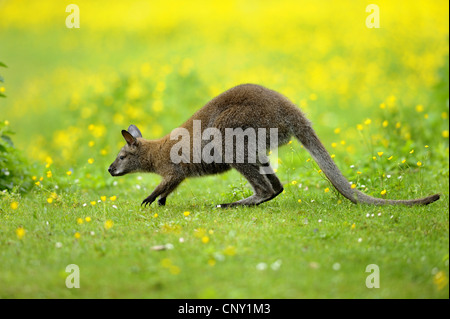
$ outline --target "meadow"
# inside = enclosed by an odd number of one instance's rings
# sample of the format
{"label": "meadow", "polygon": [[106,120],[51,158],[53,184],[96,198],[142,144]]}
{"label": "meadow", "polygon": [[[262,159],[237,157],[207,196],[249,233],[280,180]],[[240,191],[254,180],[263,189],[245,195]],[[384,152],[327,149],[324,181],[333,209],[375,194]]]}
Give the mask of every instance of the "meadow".
{"label": "meadow", "polygon": [[[76,0],[80,10],[80,28],[66,28],[66,4],[53,1],[0,1],[0,60],[6,67],[0,67],[0,137],[0,298],[449,298],[449,127],[448,2],[442,1],[376,1],[380,9],[380,28],[367,28],[366,2],[324,1],[321,5],[300,1],[137,1],[117,2]],[[377,198],[406,199],[441,193],[440,201],[420,207],[354,205],[338,194],[296,139],[279,149],[277,174],[286,189],[277,198],[260,206],[219,210],[214,205],[250,196],[251,188],[237,172],[185,181],[169,198],[165,207],[139,205],[161,179],[154,174],[136,174],[113,178],[106,171],[125,142],[120,132],[131,124],[138,125],[145,138],[156,139],[170,133],[213,97],[240,83],[256,83],[283,93],[304,111],[340,169],[356,188]],[[80,288],[67,288],[67,265],[79,266]],[[379,288],[369,288],[372,271],[365,271],[370,264],[379,268]]]}

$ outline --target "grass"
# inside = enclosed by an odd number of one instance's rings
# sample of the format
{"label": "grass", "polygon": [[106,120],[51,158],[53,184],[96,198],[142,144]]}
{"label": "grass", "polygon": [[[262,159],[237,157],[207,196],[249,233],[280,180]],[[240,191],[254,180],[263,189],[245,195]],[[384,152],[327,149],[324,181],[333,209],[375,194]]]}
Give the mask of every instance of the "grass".
{"label": "grass", "polygon": [[[187,181],[169,199],[166,207],[140,208],[139,203],[149,190],[133,190],[114,190],[117,198],[113,203],[109,197],[102,201],[100,194],[111,194],[111,189],[63,194],[50,204],[45,201],[47,194],[40,193],[18,199],[19,207],[12,211],[3,200],[0,226],[2,270],[0,274],[1,298],[284,298],[448,298],[448,289],[443,289],[435,274],[448,269],[448,194],[432,205],[414,208],[404,207],[377,207],[351,204],[343,199],[317,190],[301,191],[297,185],[288,184],[285,192],[275,200],[255,208],[215,209],[213,203],[227,202],[248,193],[247,187],[231,188],[229,184],[240,179],[236,173]],[[76,263],[80,268],[80,289],[67,289],[65,266]],[[376,264],[380,269],[380,289],[366,288],[366,266]],[[25,234],[20,240],[14,231],[21,226],[25,228]],[[171,249],[153,250],[153,246],[168,245]],[[147,188],[144,180],[129,177]],[[408,192],[399,192],[398,197],[409,197]],[[112,221],[112,228],[106,226],[106,221]],[[298,201],[300,191],[302,201]]]}
{"label": "grass", "polygon": [[[0,61],[9,66],[1,69],[0,92],[8,97],[0,99],[1,129],[17,133],[9,136],[28,163],[0,170],[1,181],[21,170],[30,176],[13,176],[18,184],[0,193],[0,298],[448,298],[449,258],[448,45],[448,2],[394,1],[379,1],[381,29],[367,29],[365,6],[357,7],[351,0],[319,6],[299,1],[257,2],[189,1],[169,2],[161,1],[124,3],[80,0],[81,29],[66,29],[64,6],[48,0],[25,5],[13,1],[0,3]],[[246,181],[236,172],[185,181],[168,199],[166,207],[141,208],[140,203],[160,181],[158,176],[142,174],[113,178],[106,171],[124,142],[120,131],[135,123],[147,139],[160,138],[182,123],[210,99],[233,85],[255,82],[285,94],[305,112],[341,171],[358,189],[373,196],[394,199],[418,198],[440,192],[442,199],[426,207],[377,207],[352,204],[338,194],[296,140],[280,149],[278,175],[286,190],[275,199],[258,207],[220,210],[213,206],[243,198],[251,193]],[[65,268],[71,264],[79,265],[81,289],[67,289]],[[366,288],[367,265],[379,265],[380,288]]]}

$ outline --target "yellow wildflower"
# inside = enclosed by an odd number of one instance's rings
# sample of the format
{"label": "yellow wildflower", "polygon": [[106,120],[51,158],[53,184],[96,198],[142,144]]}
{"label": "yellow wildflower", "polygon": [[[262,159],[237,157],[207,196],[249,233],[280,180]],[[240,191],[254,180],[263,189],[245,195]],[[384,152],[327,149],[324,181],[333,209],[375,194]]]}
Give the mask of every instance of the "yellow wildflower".
{"label": "yellow wildflower", "polygon": [[175,275],[179,274],[181,270],[178,266],[172,265],[169,269],[170,273]]}
{"label": "yellow wildflower", "polygon": [[78,218],[77,220],[77,224],[79,224],[80,225],[84,223],[82,222],[84,222],[82,218]]}
{"label": "yellow wildflower", "polygon": [[162,100],[158,100],[160,99],[156,100],[155,100],[152,105],[152,110],[155,112],[161,112],[163,110],[164,106]]}
{"label": "yellow wildflower", "polygon": [[418,113],[419,111],[419,113],[424,111],[424,109],[423,105],[417,105],[415,108]]}
{"label": "yellow wildflower", "polygon": [[171,260],[169,258],[165,258],[161,260],[160,263],[162,267],[167,268],[171,267],[172,265]]}
{"label": "yellow wildflower", "polygon": [[387,192],[385,189],[380,192],[381,195],[385,195]]}
{"label": "yellow wildflower", "polygon": [[44,167],[49,168],[50,166],[53,162],[52,158],[48,156],[46,158],[46,166]]}
{"label": "yellow wildflower", "polygon": [[331,190],[327,187],[328,188],[325,188],[324,192],[326,193],[330,191]]}
{"label": "yellow wildflower", "polygon": [[53,198],[49,197],[48,199],[47,197],[47,201],[50,205],[53,201]]}
{"label": "yellow wildflower", "polygon": [[395,106],[396,101],[396,97],[393,95],[392,95],[388,97],[386,101],[388,106],[391,107]]}
{"label": "yellow wildflower", "polygon": [[437,287],[440,291],[441,290],[446,287],[448,283],[448,279],[444,271],[440,271],[436,273],[433,278],[433,282]]}
{"label": "yellow wildflower", "polygon": [[417,166],[420,166],[418,167],[422,166],[422,162],[418,161],[417,164]]}
{"label": "yellow wildflower", "polygon": [[25,229],[21,226],[15,230],[16,236],[19,238],[17,239],[22,239],[25,235],[26,232]]}
{"label": "yellow wildflower", "polygon": [[106,196],[102,196],[100,197],[102,201],[106,201],[107,197]]}
{"label": "yellow wildflower", "polygon": [[115,201],[117,198],[117,196],[115,195],[113,196],[111,196],[110,199],[111,201]]}
{"label": "yellow wildflower", "polygon": [[226,255],[230,256],[234,256],[236,253],[236,248],[233,246],[228,246],[224,249],[223,253]]}
{"label": "yellow wildflower", "polygon": [[377,152],[378,156],[381,157],[382,156],[384,152]]}
{"label": "yellow wildflower", "polygon": [[91,216],[90,218],[89,216],[85,218],[86,223],[87,222],[91,222],[92,218],[91,220]]}
{"label": "yellow wildflower", "polygon": [[202,239],[201,239],[204,244],[208,243],[210,239],[209,238],[208,236],[203,236]]}
{"label": "yellow wildflower", "polygon": [[112,220],[107,220],[104,224],[104,228],[107,230],[111,229],[113,227],[114,223]]}
{"label": "yellow wildflower", "polygon": [[215,259],[212,258],[208,260],[208,265],[213,266],[217,263],[216,262]]}
{"label": "yellow wildflower", "polygon": [[190,212],[189,211],[185,211],[183,214],[185,215],[183,216],[187,216],[186,217],[190,215]]}
{"label": "yellow wildflower", "polygon": [[82,235],[78,232],[75,232],[74,237],[77,239],[79,239],[81,236]]}
{"label": "yellow wildflower", "polygon": [[65,173],[69,176],[72,174],[72,170],[71,172],[70,170]]}
{"label": "yellow wildflower", "polygon": [[93,158],[89,158],[88,161],[89,164],[93,164],[94,163],[94,159]]}
{"label": "yellow wildflower", "polygon": [[11,209],[15,210],[16,209],[18,208],[19,204],[17,201],[15,201],[10,204]]}

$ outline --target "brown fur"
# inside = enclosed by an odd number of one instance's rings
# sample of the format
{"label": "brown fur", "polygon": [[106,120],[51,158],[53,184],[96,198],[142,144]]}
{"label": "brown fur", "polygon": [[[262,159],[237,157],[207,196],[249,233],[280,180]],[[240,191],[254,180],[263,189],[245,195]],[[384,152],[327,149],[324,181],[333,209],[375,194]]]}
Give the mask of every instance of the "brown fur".
{"label": "brown fur", "polygon": [[[286,144],[292,136],[296,137],[311,154],[327,177],[334,186],[341,194],[354,203],[365,203],[379,205],[391,204],[416,205],[422,205],[431,203],[439,199],[438,194],[424,198],[409,200],[388,200],[372,197],[350,187],[349,183],[337,167],[313,129],[310,122],[298,108],[284,96],[272,90],[254,84],[245,84],[231,88],[213,99],[179,127],[186,129],[193,136],[194,120],[201,120],[201,133],[207,128],[218,128],[223,134],[226,128],[255,128],[278,129],[278,146]],[[234,203],[218,205],[220,207],[225,207],[241,205],[258,205],[275,197],[283,191],[283,186],[274,173],[265,175],[261,174],[259,170],[260,166],[270,166],[261,162],[253,163],[239,163],[235,161],[231,163],[193,163],[194,146],[191,139],[190,145],[185,146],[190,149],[189,163],[174,164],[169,156],[172,148],[179,140],[170,140],[170,134],[158,140],[145,140],[137,127],[131,125],[127,131],[123,130],[122,133],[127,143],[122,149],[108,170],[114,177],[135,172],[151,172],[159,174],[163,178],[161,182],[155,189],[141,204],[151,204],[159,196],[158,204],[164,205],[169,194],[187,177],[215,174],[221,173],[233,168],[240,172],[249,182],[254,190],[254,195]],[[202,140],[202,147],[209,142]]]}

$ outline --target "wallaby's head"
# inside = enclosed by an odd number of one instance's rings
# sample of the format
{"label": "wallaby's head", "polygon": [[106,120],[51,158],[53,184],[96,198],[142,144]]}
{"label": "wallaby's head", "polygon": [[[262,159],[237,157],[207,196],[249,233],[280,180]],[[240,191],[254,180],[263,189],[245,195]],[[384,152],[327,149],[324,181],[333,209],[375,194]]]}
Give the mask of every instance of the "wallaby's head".
{"label": "wallaby's head", "polygon": [[113,176],[121,176],[130,173],[136,172],[141,170],[140,158],[140,148],[141,144],[138,138],[142,138],[142,135],[139,129],[134,125],[130,125],[128,130],[122,130],[122,134],[126,142],[126,144],[120,151],[115,160],[108,169],[108,172]]}

